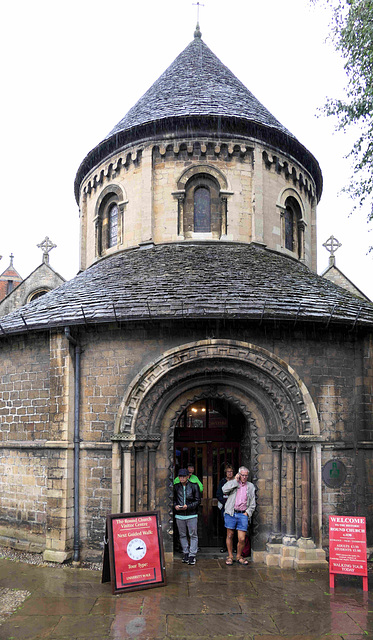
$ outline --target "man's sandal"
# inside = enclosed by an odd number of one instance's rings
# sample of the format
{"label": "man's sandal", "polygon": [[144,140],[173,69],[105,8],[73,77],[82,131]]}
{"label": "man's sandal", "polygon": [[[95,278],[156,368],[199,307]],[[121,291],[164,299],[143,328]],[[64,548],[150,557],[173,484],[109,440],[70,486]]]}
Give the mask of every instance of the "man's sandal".
{"label": "man's sandal", "polygon": [[232,557],[228,557],[226,560],[225,564],[229,566],[233,565],[233,559]]}
{"label": "man's sandal", "polygon": [[242,557],[238,558],[236,558],[237,562],[242,565],[246,565],[245,566],[249,564],[248,560]]}

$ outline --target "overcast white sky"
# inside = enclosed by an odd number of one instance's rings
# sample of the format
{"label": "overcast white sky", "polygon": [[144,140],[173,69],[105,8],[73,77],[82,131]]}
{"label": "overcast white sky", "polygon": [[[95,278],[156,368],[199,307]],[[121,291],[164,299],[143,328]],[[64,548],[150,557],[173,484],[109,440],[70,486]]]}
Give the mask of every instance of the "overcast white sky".
{"label": "overcast white sky", "polygon": [[[2,61],[1,84],[1,199],[0,274],[8,266],[10,253],[15,254],[14,265],[23,278],[41,263],[42,253],[36,246],[47,234],[57,246],[50,254],[51,265],[66,279],[72,278],[79,269],[79,212],[74,198],[73,185],[76,172],[87,152],[99,143],[192,39],[196,21],[196,9],[191,0],[113,0],[109,3],[96,0],[66,0],[62,3],[45,0],[20,0],[2,4],[0,51]],[[333,122],[325,117],[317,118],[315,114],[327,96],[342,96],[345,79],[342,61],[327,42],[329,14],[320,6],[312,8],[307,0],[205,0],[200,12],[201,37],[211,49],[272,113],[286,127],[317,157],[324,175],[324,191],[318,210],[318,273],[327,268],[329,254],[321,245],[332,233],[343,244],[336,255],[337,266],[367,295],[373,300],[372,254],[366,254],[373,241],[364,211],[350,216],[351,204],[346,196],[337,196],[350,174],[349,161],[342,158],[351,148],[351,136],[333,133]]]}

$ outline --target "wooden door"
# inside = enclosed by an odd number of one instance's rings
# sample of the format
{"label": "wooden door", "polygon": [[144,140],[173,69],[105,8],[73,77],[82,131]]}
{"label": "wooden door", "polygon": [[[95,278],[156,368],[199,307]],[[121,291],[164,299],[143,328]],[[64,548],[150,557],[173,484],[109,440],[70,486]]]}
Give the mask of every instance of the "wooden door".
{"label": "wooden door", "polygon": [[240,445],[236,442],[195,442],[177,441],[175,445],[175,477],[180,468],[185,468],[189,462],[195,466],[195,474],[203,484],[203,490],[198,524],[199,542],[199,547],[212,547],[221,545],[224,531],[221,520],[221,516],[216,495],[218,485],[224,474],[224,466],[230,462],[237,470],[240,460]]}

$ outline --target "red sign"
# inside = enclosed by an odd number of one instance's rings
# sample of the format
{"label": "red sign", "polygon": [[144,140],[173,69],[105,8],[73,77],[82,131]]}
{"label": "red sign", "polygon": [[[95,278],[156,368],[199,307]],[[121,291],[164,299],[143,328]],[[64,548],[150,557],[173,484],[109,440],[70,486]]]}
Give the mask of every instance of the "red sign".
{"label": "red sign", "polygon": [[330,587],[334,589],[334,574],[346,574],[363,576],[363,586],[364,590],[368,590],[367,570],[366,529],[366,519],[363,517],[345,516],[329,516],[329,559]]}
{"label": "red sign", "polygon": [[113,593],[147,588],[164,585],[166,582],[161,531],[158,512],[144,512],[140,513],[115,514],[107,517],[107,532],[109,548],[110,571]]}

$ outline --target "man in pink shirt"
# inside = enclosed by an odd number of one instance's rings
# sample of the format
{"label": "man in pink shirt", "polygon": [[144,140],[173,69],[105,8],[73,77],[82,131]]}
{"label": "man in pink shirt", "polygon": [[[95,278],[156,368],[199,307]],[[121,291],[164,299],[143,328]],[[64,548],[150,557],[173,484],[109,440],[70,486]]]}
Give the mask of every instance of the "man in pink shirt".
{"label": "man in pink shirt", "polygon": [[246,467],[241,466],[234,479],[227,482],[222,488],[223,494],[227,496],[227,500],[225,506],[225,514],[224,518],[227,531],[227,538],[226,542],[228,551],[227,565],[233,565],[233,540],[234,530],[237,529],[238,539],[236,560],[243,565],[247,565],[248,561],[242,557],[242,551],[244,547],[247,529],[252,515],[255,509],[255,489],[252,483],[248,481],[249,471]]}

